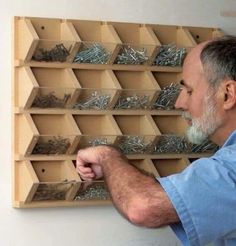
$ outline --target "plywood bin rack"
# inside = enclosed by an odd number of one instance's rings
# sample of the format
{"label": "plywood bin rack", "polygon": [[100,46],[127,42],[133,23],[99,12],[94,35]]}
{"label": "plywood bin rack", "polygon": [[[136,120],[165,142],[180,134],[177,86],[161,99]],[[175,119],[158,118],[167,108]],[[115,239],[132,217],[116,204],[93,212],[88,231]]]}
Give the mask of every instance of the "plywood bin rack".
{"label": "plywood bin rack", "polygon": [[[164,89],[173,83],[177,84],[181,79],[182,73],[182,67],[159,66],[153,63],[163,45],[175,44],[177,48],[186,48],[187,52],[193,48],[199,42],[223,35],[219,29],[210,27],[197,27],[136,23],[107,22],[103,21],[25,17],[14,17],[13,84],[13,130],[13,206],[20,208],[70,206],[85,206],[110,204],[109,192],[103,180],[97,180],[88,185],[78,175],[75,168],[77,151],[81,148],[101,144],[113,144],[120,148],[134,166],[150,175],[157,176],[163,176],[180,172],[189,165],[189,161],[201,157],[204,153],[175,153],[171,152],[162,154],[154,151],[160,137],[167,135],[183,135],[186,128],[186,123],[181,117],[181,112],[173,109],[156,109],[152,107],[157,98]],[[126,50],[139,51],[145,56],[142,62],[132,63],[119,62],[120,56]],[[98,62],[93,59],[86,59],[92,54],[90,48],[103,48],[108,60]],[[131,100],[140,100],[140,97],[148,98],[146,104],[131,107]],[[102,105],[88,104],[102,98]],[[117,106],[123,99],[128,106]],[[82,53],[90,52],[86,57],[78,58]]]}

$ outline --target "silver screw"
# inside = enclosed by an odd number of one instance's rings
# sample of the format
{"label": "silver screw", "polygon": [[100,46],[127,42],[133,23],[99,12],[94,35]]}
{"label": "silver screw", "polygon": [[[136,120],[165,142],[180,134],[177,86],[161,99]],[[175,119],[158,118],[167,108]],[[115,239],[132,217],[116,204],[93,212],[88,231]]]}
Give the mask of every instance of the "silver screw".
{"label": "silver screw", "polygon": [[78,52],[74,59],[74,62],[79,63],[85,63],[102,64],[106,64],[108,61],[111,55],[111,53],[106,50],[103,46],[98,43],[93,43],[92,45],[90,44],[86,44],[84,49],[83,50]]}
{"label": "silver screw", "polygon": [[96,109],[103,110],[107,109],[108,106],[110,101],[111,97],[110,95],[98,95],[100,94],[96,91],[92,93],[91,96],[84,100],[73,105],[73,109],[78,109],[82,110],[89,109]]}
{"label": "silver screw", "polygon": [[122,153],[127,154],[142,154],[147,152],[151,144],[151,141],[149,141],[145,140],[145,137],[137,136],[122,136],[118,145],[118,146],[122,152]]}
{"label": "silver screw", "polygon": [[190,143],[188,142],[184,136],[170,135],[162,135],[154,148],[154,152],[155,154],[170,153],[188,153],[191,147]]}
{"label": "silver screw", "polygon": [[156,101],[153,105],[153,108],[158,109],[170,110],[175,109],[175,103],[178,97],[181,90],[181,88],[179,84],[171,83],[170,85],[165,87],[161,90],[159,95]]}
{"label": "silver screw", "polygon": [[146,49],[137,50],[132,47],[129,45],[124,45],[122,48],[121,52],[118,55],[116,60],[115,63],[120,64],[134,64],[138,65],[143,64],[149,59]]}
{"label": "silver screw", "polygon": [[149,96],[145,95],[141,96],[137,95],[132,95],[134,96],[123,96],[119,97],[119,98],[115,106],[115,109],[146,109],[148,107],[149,101]]}
{"label": "silver screw", "polygon": [[184,59],[187,53],[186,49],[184,48],[182,48],[178,49],[175,44],[172,43],[172,44],[165,45],[161,47],[159,52],[155,60],[154,65],[167,66],[182,66],[183,62]]}
{"label": "silver screw", "polygon": [[75,200],[105,200],[110,199],[110,197],[109,193],[105,188],[103,185],[99,184],[94,184],[84,190],[78,192],[75,198]]}

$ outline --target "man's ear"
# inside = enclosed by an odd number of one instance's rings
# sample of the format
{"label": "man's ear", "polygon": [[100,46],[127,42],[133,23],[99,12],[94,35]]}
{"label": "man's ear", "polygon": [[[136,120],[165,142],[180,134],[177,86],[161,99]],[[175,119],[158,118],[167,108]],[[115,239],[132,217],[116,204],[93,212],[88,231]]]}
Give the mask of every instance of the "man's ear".
{"label": "man's ear", "polygon": [[228,110],[232,108],[236,105],[236,81],[232,80],[226,80],[224,83],[224,102],[223,106],[225,110]]}

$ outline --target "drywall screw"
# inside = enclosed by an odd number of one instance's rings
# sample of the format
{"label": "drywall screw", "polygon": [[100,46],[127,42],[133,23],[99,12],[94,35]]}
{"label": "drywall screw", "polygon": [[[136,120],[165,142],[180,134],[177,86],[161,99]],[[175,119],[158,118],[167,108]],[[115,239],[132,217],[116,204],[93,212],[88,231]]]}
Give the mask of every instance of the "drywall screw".
{"label": "drywall screw", "polygon": [[158,54],[155,59],[154,65],[167,66],[182,66],[183,62],[184,59],[187,53],[186,49],[184,48],[180,48],[178,49],[174,43],[162,46],[161,46],[160,50]]}
{"label": "drywall screw", "polygon": [[214,152],[218,150],[219,146],[218,146],[210,141],[209,140],[205,140],[202,144],[196,145],[198,144],[193,144],[191,150],[191,152],[195,153],[210,152]]}
{"label": "drywall screw", "polygon": [[122,153],[127,154],[142,154],[147,152],[149,147],[151,143],[146,140],[145,141],[145,137],[137,136],[122,136],[118,145],[118,146],[122,152]]}
{"label": "drywall screw", "polygon": [[93,139],[88,142],[89,144],[89,146],[95,146],[102,145],[106,145],[110,144],[106,138],[97,138]]}
{"label": "drywall screw", "polygon": [[154,152],[155,154],[170,153],[188,153],[191,147],[191,145],[186,139],[184,136],[170,135],[162,135],[154,148]]}
{"label": "drywall screw", "polygon": [[71,96],[70,94],[64,94],[64,98],[62,99],[59,98],[54,95],[54,92],[52,92],[47,95],[39,96],[38,94],[32,104],[32,107],[45,108],[64,108],[67,102]]}
{"label": "drywall screw", "polygon": [[84,100],[75,104],[74,103],[73,109],[78,109],[82,110],[87,109],[97,109],[104,110],[108,107],[111,97],[110,95],[98,95],[100,94],[96,91],[92,93],[91,96]]}
{"label": "drywall screw", "polygon": [[32,154],[65,154],[68,149],[70,146],[70,140],[67,138],[63,138],[60,136],[56,137],[52,137],[54,138],[48,140],[48,141],[43,140],[43,139],[36,144],[32,152]]}
{"label": "drywall screw", "polygon": [[53,61],[65,62],[67,57],[68,55],[69,57],[71,46],[68,51],[63,44],[62,42],[61,44],[57,44],[55,47],[48,51],[43,49],[44,48],[39,48],[36,52],[32,58],[33,60],[40,61],[55,62]]}
{"label": "drywall screw", "polygon": [[145,95],[141,96],[137,95],[132,95],[134,96],[123,96],[119,97],[119,98],[115,106],[115,109],[146,109],[148,107],[149,101],[149,96]]}
{"label": "drywall screw", "polygon": [[148,60],[147,52],[146,49],[137,50],[128,45],[124,45],[121,50],[120,55],[119,53],[116,59],[115,63],[120,64],[134,64],[138,65],[143,64]]}
{"label": "drywall screw", "polygon": [[108,61],[111,55],[111,53],[106,50],[103,46],[98,43],[94,43],[91,45],[85,45],[85,49],[82,50],[78,52],[74,59],[74,62],[79,63],[87,63],[102,64],[106,64]]}
{"label": "drywall screw", "polygon": [[71,188],[75,181],[74,180],[70,181],[64,180],[60,183],[54,184],[39,184],[38,188],[35,194],[34,193],[33,201],[37,201],[54,200],[65,200],[67,191]]}
{"label": "drywall screw", "polygon": [[110,197],[109,193],[103,185],[99,184],[94,184],[84,190],[79,190],[75,198],[76,201],[81,200],[105,200],[110,199]]}
{"label": "drywall screw", "polygon": [[165,87],[161,90],[159,95],[156,101],[153,105],[153,108],[158,109],[170,110],[175,109],[175,103],[178,97],[181,90],[181,88],[179,84],[171,83],[170,85]]}

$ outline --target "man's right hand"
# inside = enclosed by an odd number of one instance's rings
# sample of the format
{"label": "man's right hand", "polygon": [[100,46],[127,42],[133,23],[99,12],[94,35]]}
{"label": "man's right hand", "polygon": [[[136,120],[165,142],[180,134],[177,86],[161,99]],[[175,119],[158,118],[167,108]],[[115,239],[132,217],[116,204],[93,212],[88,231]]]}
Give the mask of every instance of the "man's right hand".
{"label": "man's right hand", "polygon": [[103,177],[102,167],[100,163],[101,155],[101,153],[103,146],[100,146],[96,147],[91,147],[79,150],[77,155],[76,166],[76,170],[80,175],[82,179],[86,181],[90,181],[95,179],[99,179]]}

